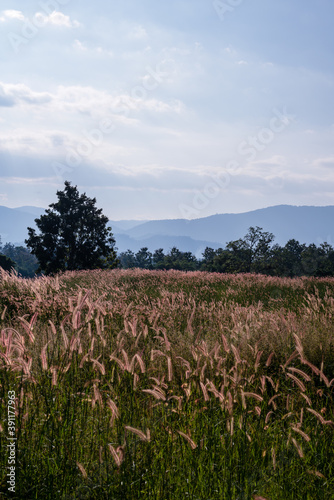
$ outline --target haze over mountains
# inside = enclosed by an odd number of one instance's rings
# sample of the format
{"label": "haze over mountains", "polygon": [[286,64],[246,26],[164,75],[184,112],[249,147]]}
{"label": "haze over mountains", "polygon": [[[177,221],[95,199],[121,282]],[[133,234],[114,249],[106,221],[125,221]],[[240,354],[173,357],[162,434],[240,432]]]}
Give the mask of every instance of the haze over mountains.
{"label": "haze over mountains", "polygon": [[[191,251],[198,259],[207,246],[214,248],[225,247],[226,243],[244,236],[250,226],[259,226],[275,235],[275,242],[283,246],[288,240],[293,238],[305,244],[314,243],[318,246],[324,242],[334,245],[334,206],[321,207],[280,205],[239,214],[219,214],[202,218],[190,220],[183,219],[140,221],[136,220],[118,221],[110,221],[119,253],[128,249],[136,252],[143,247],[148,247],[151,252],[161,247],[166,252],[175,246],[182,251]],[[45,209],[39,207],[27,206],[11,209],[0,205],[0,232],[2,243],[10,242],[16,244],[23,244],[28,235],[27,226],[35,227],[34,219],[44,213]]]}

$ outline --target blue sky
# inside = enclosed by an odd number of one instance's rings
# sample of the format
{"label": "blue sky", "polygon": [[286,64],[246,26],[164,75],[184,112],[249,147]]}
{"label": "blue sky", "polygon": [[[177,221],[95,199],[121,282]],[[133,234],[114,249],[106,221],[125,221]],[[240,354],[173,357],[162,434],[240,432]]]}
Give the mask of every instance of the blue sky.
{"label": "blue sky", "polygon": [[31,2],[12,0],[0,4],[0,204],[10,207],[33,205],[46,207],[56,199],[56,193],[68,179],[89,196],[97,198],[97,204],[112,219],[196,218],[218,213],[236,213],[279,204],[308,205],[334,205],[334,84],[333,31],[334,5],[332,0],[172,0],[167,3],[150,0],[124,1],[50,0]]}

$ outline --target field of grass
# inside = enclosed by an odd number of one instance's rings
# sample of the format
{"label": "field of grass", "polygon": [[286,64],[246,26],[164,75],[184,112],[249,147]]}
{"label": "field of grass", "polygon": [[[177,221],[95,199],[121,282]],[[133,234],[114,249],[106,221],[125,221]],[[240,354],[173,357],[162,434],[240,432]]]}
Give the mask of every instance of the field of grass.
{"label": "field of grass", "polygon": [[[0,277],[0,498],[35,499],[110,499],[297,500],[334,499],[334,278],[277,278],[252,275],[225,275],[200,272],[113,270],[105,271],[69,272],[54,278],[27,280],[1,272]],[[8,408],[15,403],[15,493],[8,491],[9,430]]]}

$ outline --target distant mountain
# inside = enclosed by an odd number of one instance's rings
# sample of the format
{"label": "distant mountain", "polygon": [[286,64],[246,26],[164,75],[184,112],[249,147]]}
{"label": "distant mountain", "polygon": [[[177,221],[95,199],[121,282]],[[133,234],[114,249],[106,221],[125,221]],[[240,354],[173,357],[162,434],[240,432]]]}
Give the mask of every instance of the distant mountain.
{"label": "distant mountain", "polygon": [[[136,252],[143,247],[147,247],[152,251],[162,247],[166,253],[174,246],[183,251],[191,251],[199,258],[206,246],[214,248],[225,247],[226,243],[244,236],[250,226],[259,226],[275,235],[275,242],[283,246],[290,239],[294,238],[301,243],[314,243],[318,245],[326,241],[334,246],[334,206],[318,207],[280,205],[239,214],[219,214],[203,218],[191,220],[184,219],[140,221],[131,220],[117,221],[110,221],[116,241],[116,245],[119,252],[129,249]],[[28,235],[27,226],[35,227],[34,219],[44,213],[44,209],[39,207],[21,207],[12,209],[0,205],[0,234],[3,242],[22,243]]]}

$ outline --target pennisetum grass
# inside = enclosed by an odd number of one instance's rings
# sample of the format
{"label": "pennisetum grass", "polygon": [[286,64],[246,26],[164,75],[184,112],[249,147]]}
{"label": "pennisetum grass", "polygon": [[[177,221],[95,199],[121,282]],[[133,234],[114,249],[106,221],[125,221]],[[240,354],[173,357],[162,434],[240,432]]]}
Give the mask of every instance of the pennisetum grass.
{"label": "pennisetum grass", "polygon": [[[3,451],[7,443],[7,409],[8,390],[16,393],[17,481],[17,498],[46,499],[106,498],[121,499],[276,499],[331,500],[334,489],[333,402],[334,368],[334,278],[278,278],[250,275],[225,275],[197,272],[122,270],[68,272],[53,278],[24,279],[0,270],[0,443]],[[1,453],[0,497],[9,498],[6,482],[7,453]]]}

